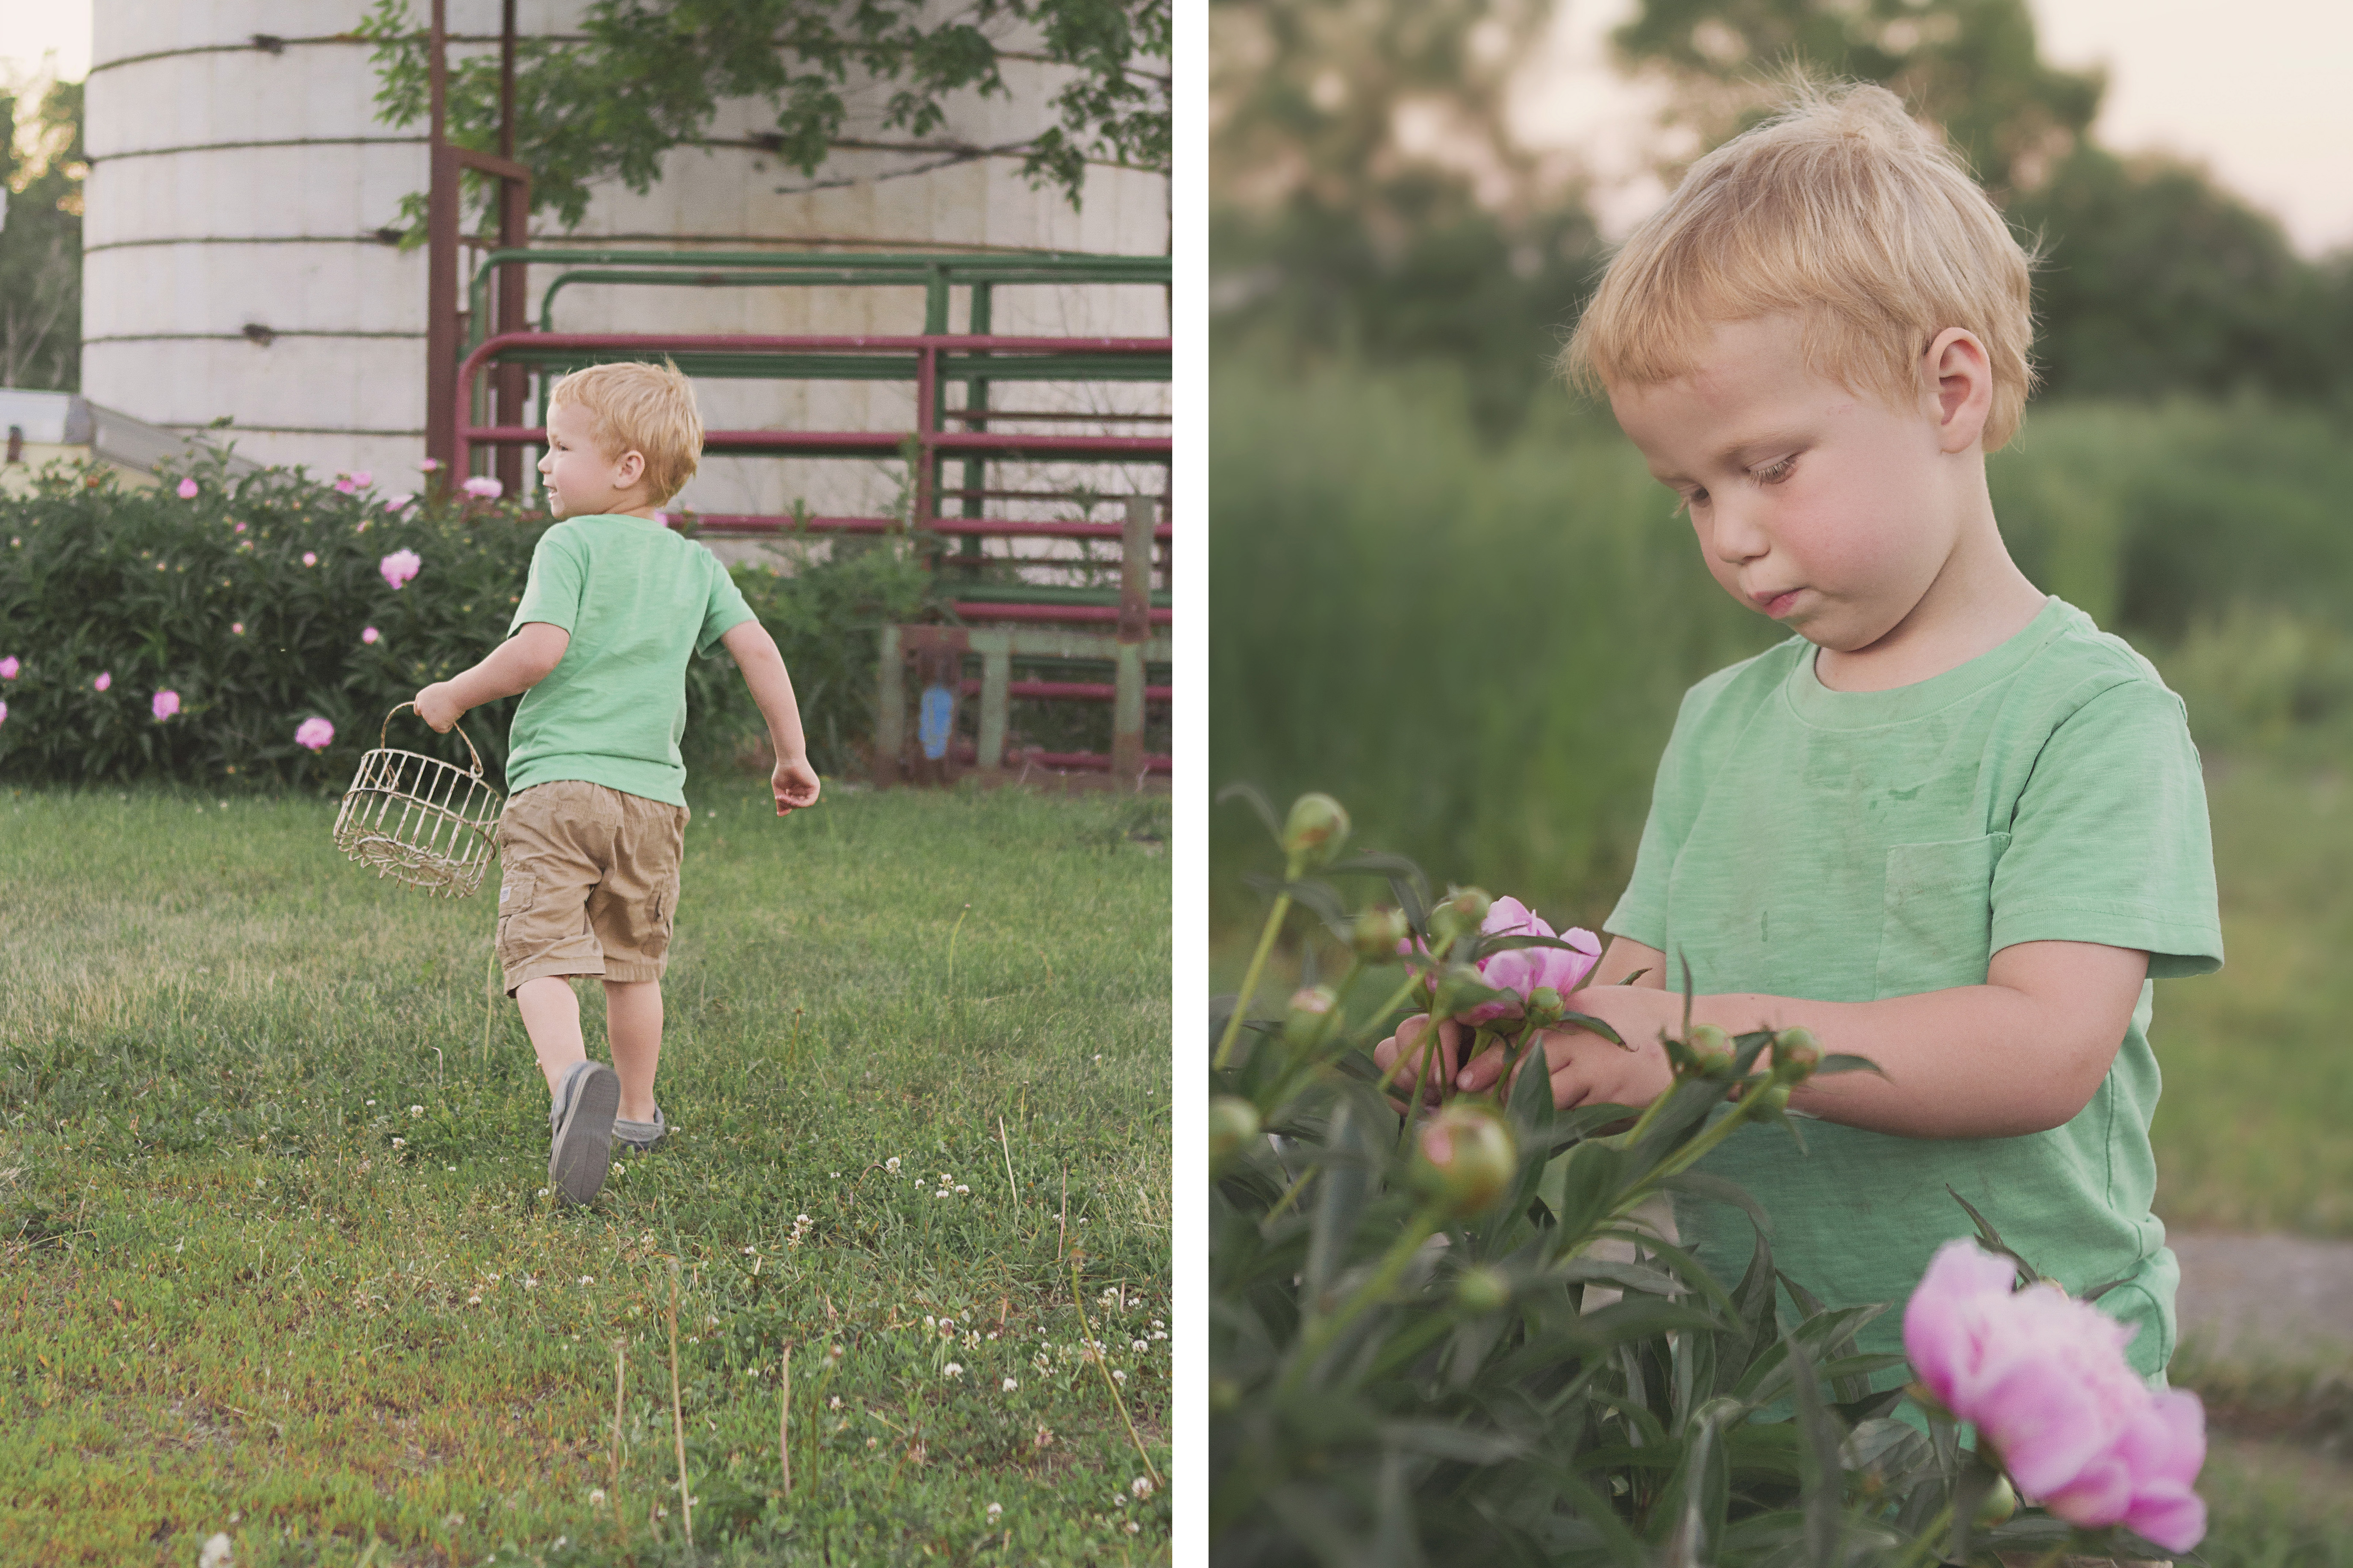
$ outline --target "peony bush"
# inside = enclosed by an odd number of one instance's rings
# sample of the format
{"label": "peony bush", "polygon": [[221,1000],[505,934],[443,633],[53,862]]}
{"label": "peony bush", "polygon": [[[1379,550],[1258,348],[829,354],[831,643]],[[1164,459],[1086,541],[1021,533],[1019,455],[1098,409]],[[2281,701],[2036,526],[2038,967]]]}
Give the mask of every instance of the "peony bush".
{"label": "peony bush", "polygon": [[[1436,896],[1419,868],[1394,854],[1347,854],[1348,814],[1328,795],[1303,795],[1281,820],[1255,791],[1238,785],[1281,849],[1282,875],[1251,879],[1273,902],[1237,995],[1212,1006],[1209,1041],[1209,1537],[1219,1566],[1537,1561],[1565,1568],[1919,1568],[1922,1563],[2155,1558],[2196,1545],[2205,1520],[2192,1486],[2203,1455],[2202,1416],[2194,1395],[2148,1390],[2124,1362],[2124,1326],[2045,1284],[1972,1209],[1979,1237],[1941,1251],[1905,1310],[1906,1357],[1860,1353],[1855,1335],[1891,1303],[1828,1309],[1774,1264],[1769,1222],[1746,1193],[1695,1165],[1712,1147],[1752,1120],[1799,1131],[1783,1109],[1795,1084],[1870,1064],[1822,1051],[1803,1028],[1731,1037],[1702,1026],[1664,1042],[1676,1086],[1649,1107],[1555,1108],[1542,1071],[1470,1095],[1412,1052],[1382,1072],[1369,1048],[1413,1012],[1461,1019],[1517,1058],[1555,1023],[1601,1026],[1576,1009],[1599,946],[1588,931],[1556,930],[1522,902],[1461,887]],[[1641,1205],[1661,1193],[1740,1205],[1758,1221],[1753,1256],[1738,1281],[1720,1279],[1636,1224]],[[1306,974],[1279,1016],[1253,1016],[1252,1001],[1274,944],[1295,910]],[[1342,883],[1385,884],[1390,902],[1352,910]],[[1316,978],[1328,953],[1344,966],[1331,984]],[[1911,1383],[1883,1385],[1908,1360]]]}
{"label": "peony bush", "polygon": [[[374,475],[350,472],[327,484],[283,468],[232,476],[214,462],[149,489],[126,487],[105,469],[51,464],[26,497],[0,497],[0,781],[86,784],[153,779],[230,791],[252,786],[342,790],[394,706],[479,660],[502,639],[546,519],[484,492],[428,500],[381,492]],[[888,542],[815,562],[790,578],[758,566],[736,566],[733,577],[786,655],[811,732],[813,758],[829,773],[850,768],[871,727],[876,626],[932,615],[931,576],[908,542]],[[725,767],[763,727],[732,661],[722,656],[688,664],[690,770]],[[471,710],[463,721],[495,784],[501,784],[513,697]],[[464,747],[404,713],[393,721],[393,743],[462,761]]]}

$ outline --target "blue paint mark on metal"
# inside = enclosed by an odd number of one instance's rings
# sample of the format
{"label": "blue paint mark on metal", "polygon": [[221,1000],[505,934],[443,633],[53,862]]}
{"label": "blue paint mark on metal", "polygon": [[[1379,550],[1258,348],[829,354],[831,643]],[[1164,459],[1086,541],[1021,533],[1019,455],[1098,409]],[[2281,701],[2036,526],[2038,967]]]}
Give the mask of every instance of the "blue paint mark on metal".
{"label": "blue paint mark on metal", "polygon": [[953,728],[956,695],[944,684],[926,685],[922,693],[919,718],[918,734],[923,755],[930,761],[944,759]]}

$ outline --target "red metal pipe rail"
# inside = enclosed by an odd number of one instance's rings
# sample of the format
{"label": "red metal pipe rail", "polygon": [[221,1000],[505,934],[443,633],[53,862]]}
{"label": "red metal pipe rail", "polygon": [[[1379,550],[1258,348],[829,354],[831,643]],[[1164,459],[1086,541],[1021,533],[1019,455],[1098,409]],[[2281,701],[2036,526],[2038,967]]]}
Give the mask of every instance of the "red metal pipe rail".
{"label": "red metal pipe rail", "polygon": [[544,430],[512,425],[472,426],[457,410],[470,408],[474,379],[500,354],[516,349],[574,351],[858,353],[912,355],[915,360],[916,429],[902,432],[707,431],[705,451],[888,458],[913,437],[917,448],[914,517],[928,526],[934,521],[934,475],[938,459],[950,455],[1049,458],[1059,457],[1167,458],[1174,449],[1169,436],[1073,436],[941,429],[939,368],[942,354],[984,354],[997,360],[1075,353],[1153,355],[1171,353],[1170,338],[1033,337],[986,334],[821,335],[570,333],[519,331],[491,336],[468,354],[459,369],[453,403],[452,475],[467,473],[473,444],[515,447],[544,441]]}
{"label": "red metal pipe rail", "polygon": [[[767,514],[694,513],[691,520],[702,531],[723,534],[764,535],[804,529],[812,532],[881,533],[898,531],[904,525],[898,520],[880,517],[845,516],[810,516],[804,519]],[[1124,535],[1123,523],[1033,521],[942,517],[927,525],[933,532],[960,536],[1006,536],[1088,539],[1120,539]],[[1173,526],[1161,522],[1152,531],[1157,541],[1173,541]],[[683,526],[685,519],[677,519],[671,526]]]}
{"label": "red metal pipe rail", "polygon": [[[1050,700],[1108,701],[1116,700],[1115,683],[1016,679],[1007,683],[1009,697]],[[1166,703],[1171,700],[1172,687],[1148,685],[1144,689],[1147,703]],[[964,695],[977,695],[983,689],[983,682],[976,679],[965,679],[960,683]]]}
{"label": "red metal pipe rail", "polygon": [[[986,602],[957,602],[952,606],[959,617],[967,621],[1013,621],[1025,623],[1104,624],[1118,622],[1122,614],[1116,606],[1055,605]],[[1155,607],[1147,611],[1150,624],[1163,626],[1172,624],[1174,610]]]}

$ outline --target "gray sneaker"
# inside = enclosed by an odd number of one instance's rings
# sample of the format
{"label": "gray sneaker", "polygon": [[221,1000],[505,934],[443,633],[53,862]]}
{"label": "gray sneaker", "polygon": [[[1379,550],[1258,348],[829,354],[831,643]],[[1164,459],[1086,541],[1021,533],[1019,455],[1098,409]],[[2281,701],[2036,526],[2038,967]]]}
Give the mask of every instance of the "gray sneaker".
{"label": "gray sneaker", "polygon": [[616,1118],[613,1128],[613,1138],[617,1152],[628,1154],[642,1153],[652,1150],[666,1137],[668,1130],[663,1111],[657,1106],[654,1119],[649,1122]]}
{"label": "gray sneaker", "polygon": [[585,1205],[595,1199],[607,1176],[614,1121],[621,1092],[617,1074],[601,1063],[584,1061],[570,1069],[558,1089],[550,1114],[553,1135],[548,1172],[550,1186],[571,1203]]}

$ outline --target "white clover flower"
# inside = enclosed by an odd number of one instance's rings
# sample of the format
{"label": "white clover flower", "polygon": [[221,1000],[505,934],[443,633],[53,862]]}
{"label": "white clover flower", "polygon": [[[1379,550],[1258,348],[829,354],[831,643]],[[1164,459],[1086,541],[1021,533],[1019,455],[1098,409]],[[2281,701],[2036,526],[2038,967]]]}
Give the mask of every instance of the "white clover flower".
{"label": "white clover flower", "polygon": [[1134,1352],[1143,1352],[1149,1351],[1149,1342],[1142,1338],[1132,1341],[1131,1349]]}
{"label": "white clover flower", "polygon": [[837,1394],[830,1397],[828,1404],[828,1408],[838,1410],[841,1408],[843,1403],[840,1395]]}
{"label": "white clover flower", "polygon": [[987,1506],[987,1513],[993,1520],[1001,1514],[1003,1510],[1001,1503],[992,1502]]}
{"label": "white clover flower", "polygon": [[1010,1377],[1005,1377],[1002,1382],[1002,1392],[1009,1394],[1018,1390],[1018,1383],[1017,1379]]}
{"label": "white clover flower", "polygon": [[1130,1492],[1138,1499],[1149,1498],[1155,1489],[1153,1483],[1148,1477],[1135,1477],[1130,1484]]}
{"label": "white clover flower", "polygon": [[526,1275],[522,1282],[523,1288],[527,1290],[535,1289],[538,1282],[535,1277]]}
{"label": "white clover flower", "polygon": [[1115,1383],[1124,1384],[1127,1380],[1127,1374],[1124,1370],[1113,1369],[1112,1376]]}
{"label": "white clover flower", "polygon": [[756,1247],[750,1246],[746,1246],[742,1250],[744,1255],[748,1256],[754,1256],[756,1252]]}
{"label": "white clover flower", "polygon": [[589,1491],[587,1500],[591,1506],[602,1506],[606,1500],[606,1494],[602,1489],[593,1489]]}
{"label": "white clover flower", "polygon": [[796,1215],[796,1224],[800,1225],[807,1225],[812,1223],[811,1218],[807,1214],[802,1213]]}
{"label": "white clover flower", "polygon": [[593,1286],[596,1282],[594,1276],[584,1275],[578,1278],[578,1284],[584,1287]]}
{"label": "white clover flower", "polygon": [[952,1195],[949,1190],[942,1189],[935,1192],[934,1195],[935,1199],[945,1199]]}
{"label": "white clover flower", "polygon": [[1127,1521],[1124,1527],[1126,1532],[1132,1535],[1140,1533],[1140,1524],[1136,1521],[1132,1520]]}
{"label": "white clover flower", "polygon": [[373,1106],[376,1104],[376,1100],[370,1099],[365,1101],[366,1106]]}
{"label": "white clover flower", "polygon": [[960,1363],[951,1362],[946,1363],[943,1370],[944,1374],[952,1378],[961,1378],[964,1369]]}
{"label": "white clover flower", "polygon": [[419,1119],[425,1114],[425,1108],[420,1104],[412,1104],[409,1108],[409,1113],[413,1119]]}
{"label": "white clover flower", "polygon": [[958,1195],[969,1195],[970,1189],[968,1185],[959,1184],[953,1189]]}
{"label": "white clover flower", "polygon": [[923,1321],[927,1330],[936,1328],[936,1321],[932,1315],[925,1315]]}
{"label": "white clover flower", "polygon": [[405,1138],[396,1136],[391,1141],[392,1147],[396,1149],[405,1148],[406,1142]]}
{"label": "white clover flower", "polygon": [[886,1171],[894,1174],[900,1170],[902,1162],[899,1157],[894,1156],[887,1159],[883,1164]]}
{"label": "white clover flower", "polygon": [[944,1317],[939,1320],[940,1328],[953,1332],[955,1321],[953,1317]]}
{"label": "white clover flower", "polygon": [[470,1295],[468,1299],[468,1305],[479,1306],[482,1301],[480,1293]]}

